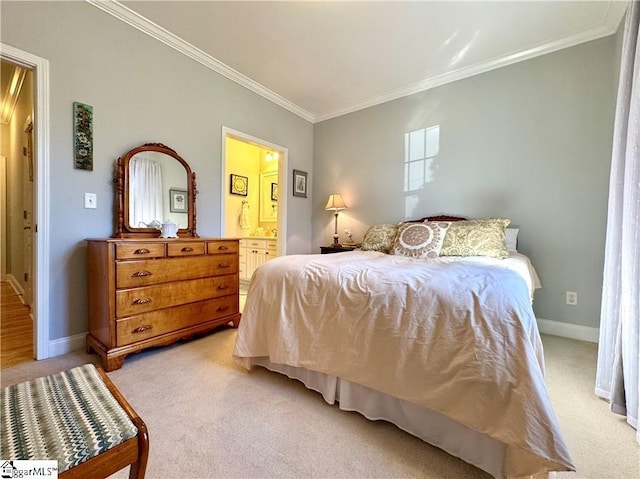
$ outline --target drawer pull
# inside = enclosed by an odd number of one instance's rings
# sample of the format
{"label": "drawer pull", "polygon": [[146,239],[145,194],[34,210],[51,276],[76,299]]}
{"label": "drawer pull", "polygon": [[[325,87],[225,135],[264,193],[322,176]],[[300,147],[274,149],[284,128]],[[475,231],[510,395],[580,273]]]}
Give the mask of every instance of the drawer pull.
{"label": "drawer pull", "polygon": [[180,250],[183,252],[192,252],[193,250],[193,248],[191,247],[184,247]]}
{"label": "drawer pull", "polygon": [[229,288],[229,286],[227,285],[221,285],[217,286],[217,289],[220,290],[225,290]]}
{"label": "drawer pull", "polygon": [[152,275],[152,273],[148,271],[144,270],[143,271],[139,271],[135,272],[130,276],[135,277],[141,277],[148,276]]}
{"label": "drawer pull", "polygon": [[230,264],[228,263],[219,263],[218,266],[218,268],[229,268],[230,266]]}
{"label": "drawer pull", "polygon": [[150,303],[152,299],[148,298],[138,298],[131,303],[136,305]]}
{"label": "drawer pull", "polygon": [[226,310],[229,309],[229,306],[223,305],[225,306],[219,306],[216,310],[217,312],[221,312]]}
{"label": "drawer pull", "polygon": [[228,247],[224,245],[220,245],[219,247],[218,245],[218,250],[226,250],[230,249]]}
{"label": "drawer pull", "polygon": [[134,254],[149,254],[150,252],[150,250],[146,248],[139,248],[134,251]]}
{"label": "drawer pull", "polygon": [[132,332],[135,333],[139,333],[152,329],[152,326],[146,325],[135,328]]}

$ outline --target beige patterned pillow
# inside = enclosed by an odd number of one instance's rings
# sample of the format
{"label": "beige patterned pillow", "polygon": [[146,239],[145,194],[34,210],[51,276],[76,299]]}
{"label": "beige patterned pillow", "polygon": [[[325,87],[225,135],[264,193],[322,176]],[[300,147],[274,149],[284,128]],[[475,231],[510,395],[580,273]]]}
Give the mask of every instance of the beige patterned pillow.
{"label": "beige patterned pillow", "polygon": [[364,235],[363,241],[361,246],[361,250],[366,251],[377,251],[387,253],[392,249],[398,229],[398,225],[394,224],[380,224],[371,226]]}
{"label": "beige patterned pillow", "polygon": [[504,258],[508,257],[505,238],[505,229],[509,224],[511,220],[503,218],[486,218],[488,219],[468,220],[453,222],[447,231],[439,256],[486,256],[498,258]]}
{"label": "beige patterned pillow", "polygon": [[449,222],[427,222],[420,223],[403,223],[399,226],[398,231],[391,254],[411,257],[416,258],[437,258],[441,249],[446,232],[450,224]]}

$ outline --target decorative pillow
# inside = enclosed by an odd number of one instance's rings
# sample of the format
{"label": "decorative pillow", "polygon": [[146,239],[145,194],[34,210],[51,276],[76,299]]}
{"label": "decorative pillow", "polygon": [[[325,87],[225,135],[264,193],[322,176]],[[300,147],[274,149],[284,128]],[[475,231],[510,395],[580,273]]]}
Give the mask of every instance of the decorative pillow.
{"label": "decorative pillow", "polygon": [[446,232],[450,224],[449,222],[427,222],[421,223],[403,223],[398,227],[398,231],[391,254],[411,257],[416,258],[438,258]]}
{"label": "decorative pillow", "polygon": [[380,224],[371,226],[364,235],[363,241],[360,249],[364,251],[377,251],[387,253],[393,248],[394,242],[398,229],[398,225],[394,224]]}
{"label": "decorative pillow", "polygon": [[508,252],[517,252],[517,239],[519,228],[514,228],[510,227],[505,229],[505,233],[506,247]]}
{"label": "decorative pillow", "polygon": [[486,256],[498,258],[504,258],[508,257],[508,252],[506,247],[505,232],[505,228],[510,223],[510,219],[500,218],[486,218],[488,219],[468,220],[453,222],[447,231],[439,256]]}

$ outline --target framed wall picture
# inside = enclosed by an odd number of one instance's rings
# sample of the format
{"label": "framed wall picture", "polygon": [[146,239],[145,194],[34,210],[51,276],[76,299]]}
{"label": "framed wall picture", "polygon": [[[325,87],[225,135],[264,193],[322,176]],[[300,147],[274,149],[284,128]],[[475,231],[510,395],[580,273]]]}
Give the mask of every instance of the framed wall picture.
{"label": "framed wall picture", "polygon": [[248,177],[243,176],[234,174],[230,174],[230,193],[235,195],[246,196],[248,195]]}
{"label": "framed wall picture", "polygon": [[175,213],[187,213],[187,194],[188,194],[186,190],[172,189],[169,190],[170,198],[170,212]]}
{"label": "framed wall picture", "polygon": [[93,171],[93,107],[79,102],[73,102],[73,123],[74,157],[74,168]]}
{"label": "framed wall picture", "polygon": [[307,173],[300,170],[295,170],[294,168],[293,173],[293,196],[298,197],[307,198]]}
{"label": "framed wall picture", "polygon": [[274,201],[278,201],[278,184],[273,182],[271,184],[271,200]]}

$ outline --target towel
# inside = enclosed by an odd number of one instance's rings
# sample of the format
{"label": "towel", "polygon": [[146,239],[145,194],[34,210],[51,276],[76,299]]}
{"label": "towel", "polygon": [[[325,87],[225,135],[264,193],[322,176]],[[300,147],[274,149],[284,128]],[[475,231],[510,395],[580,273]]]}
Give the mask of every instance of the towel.
{"label": "towel", "polygon": [[248,204],[243,204],[240,216],[240,227],[243,229],[251,229],[251,227],[249,217],[249,209]]}

